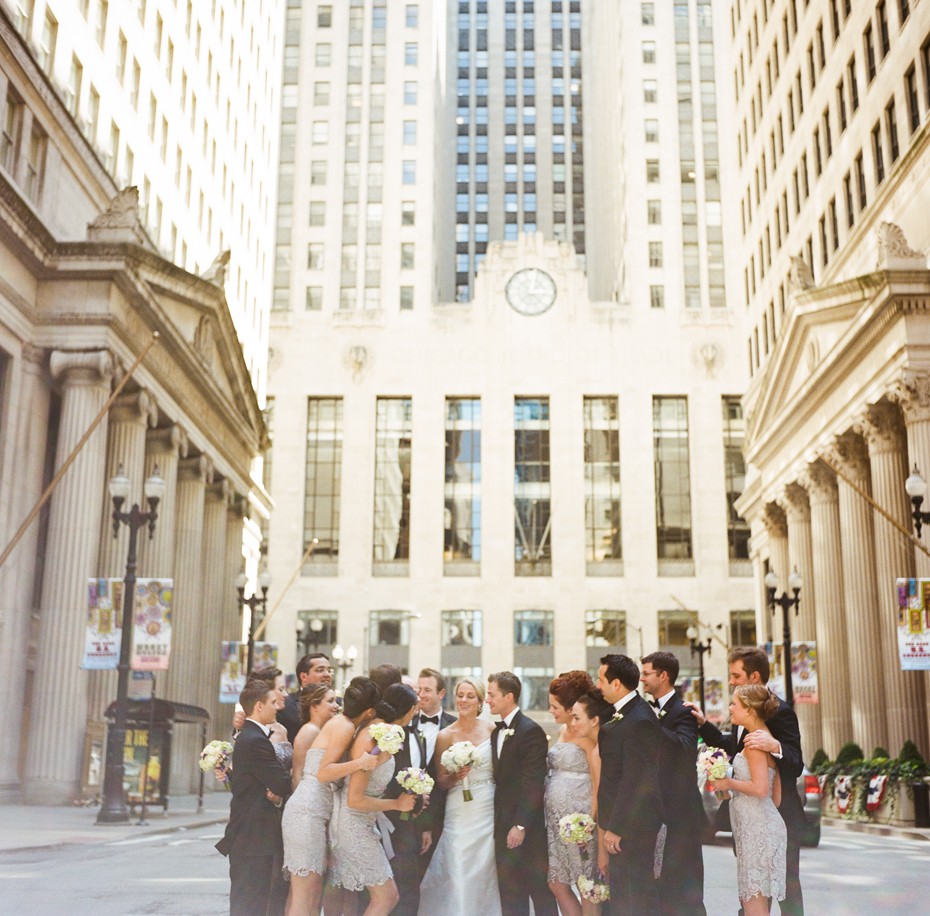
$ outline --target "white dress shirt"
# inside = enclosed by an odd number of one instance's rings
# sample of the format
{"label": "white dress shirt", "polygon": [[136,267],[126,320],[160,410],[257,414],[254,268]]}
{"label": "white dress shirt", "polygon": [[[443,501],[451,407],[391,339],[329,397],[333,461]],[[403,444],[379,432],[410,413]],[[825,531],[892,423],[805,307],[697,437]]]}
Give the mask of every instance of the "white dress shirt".
{"label": "white dress shirt", "polygon": [[505,724],[504,728],[498,730],[496,737],[497,739],[497,749],[498,759],[501,755],[504,743],[505,737],[504,733],[506,729],[510,727],[515,717],[519,711],[519,707],[516,707],[502,720]]}

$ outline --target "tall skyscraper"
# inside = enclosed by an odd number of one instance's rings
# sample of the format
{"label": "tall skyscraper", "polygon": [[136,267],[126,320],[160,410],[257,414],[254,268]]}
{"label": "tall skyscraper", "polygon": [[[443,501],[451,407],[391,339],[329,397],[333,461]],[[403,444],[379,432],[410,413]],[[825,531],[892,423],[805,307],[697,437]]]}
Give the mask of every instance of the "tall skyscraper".
{"label": "tall skyscraper", "polygon": [[678,652],[689,677],[698,672],[687,634],[717,641],[710,665],[719,682],[732,634],[756,637],[746,528],[731,507],[742,490],[742,330],[724,300],[714,37],[720,30],[708,4],[687,3],[673,11],[617,2],[465,0],[443,4],[352,0],[344,4],[288,5],[279,220],[269,383],[274,415],[272,493],[278,507],[270,524],[268,553],[275,582],[301,570],[268,627],[285,663],[308,648],[361,647],[355,670],[387,660],[413,670],[430,663],[454,676],[512,667],[527,681],[526,709],[544,708],[548,680],[562,669],[593,666],[611,648],[637,655],[662,645]]}
{"label": "tall skyscraper", "polygon": [[[753,558],[761,596],[764,573],[776,573],[780,595],[795,568],[802,576],[800,615],[788,621],[793,641],[806,646],[816,640],[819,705],[798,705],[807,750],[822,746],[831,757],[850,739],[869,749],[880,744],[895,756],[909,737],[928,751],[926,663],[908,643],[923,640],[918,587],[896,591],[896,580],[928,575],[927,558],[905,535],[913,526],[905,481],[912,467],[928,471],[926,324],[928,225],[928,107],[930,103],[930,7],[903,0],[852,3],[846,0],[779,0],[773,3],[730,3],[728,83],[737,99],[734,126],[724,143],[738,153],[731,198],[738,234],[732,247],[730,296],[749,319],[744,351],[752,377],[744,402],[750,420],[745,453],[751,472],[738,508],[751,523]],[[772,634],[778,642],[785,636],[780,618]],[[809,659],[799,650],[800,671],[807,672]]]}

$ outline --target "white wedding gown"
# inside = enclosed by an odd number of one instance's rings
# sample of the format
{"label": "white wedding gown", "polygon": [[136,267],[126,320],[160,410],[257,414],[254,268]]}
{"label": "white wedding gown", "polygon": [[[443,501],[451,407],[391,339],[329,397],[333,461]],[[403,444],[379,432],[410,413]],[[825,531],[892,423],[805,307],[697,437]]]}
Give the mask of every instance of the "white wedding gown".
{"label": "white wedding gown", "polygon": [[477,747],[481,763],[470,770],[469,779],[473,800],[465,802],[461,783],[457,784],[448,792],[443,829],[439,842],[421,885],[419,916],[501,916],[494,845],[494,787],[490,739]]}

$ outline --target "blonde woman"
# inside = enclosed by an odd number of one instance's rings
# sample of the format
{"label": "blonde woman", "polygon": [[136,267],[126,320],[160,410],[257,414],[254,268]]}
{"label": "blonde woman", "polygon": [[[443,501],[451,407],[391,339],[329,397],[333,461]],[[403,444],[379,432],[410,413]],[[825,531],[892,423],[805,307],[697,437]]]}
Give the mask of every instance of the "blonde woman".
{"label": "blonde woman", "polygon": [[[454,696],[459,719],[438,733],[435,752],[439,787],[447,791],[443,832],[421,885],[419,916],[501,916],[494,845],[494,786],[491,744],[492,724],[479,718],[485,700],[485,685],[477,678],[465,677],[456,684]],[[451,774],[441,763],[442,754],[455,743],[468,741],[478,750],[479,763]],[[469,778],[472,800],[465,801],[463,783],[465,776]]]}

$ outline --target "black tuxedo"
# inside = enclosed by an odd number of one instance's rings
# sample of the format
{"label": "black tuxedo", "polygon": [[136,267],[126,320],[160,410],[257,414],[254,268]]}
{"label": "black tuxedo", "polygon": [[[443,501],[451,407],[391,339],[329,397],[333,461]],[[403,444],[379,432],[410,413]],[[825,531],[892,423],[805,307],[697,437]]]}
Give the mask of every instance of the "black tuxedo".
{"label": "black tuxedo", "polygon": [[298,690],[288,695],[285,701],[284,707],[278,711],[276,719],[278,723],[286,727],[288,740],[293,744],[295,740],[296,736],[303,724]]}
{"label": "black tuxedo", "polygon": [[[430,830],[432,834],[432,844],[426,855],[421,858],[421,879],[425,872],[442,832],[444,819],[446,798],[447,793],[440,788],[437,782],[431,794],[429,806],[420,817],[424,829]],[[426,760],[425,768],[435,782],[438,778],[438,767],[439,761],[436,756],[434,743],[434,754]],[[440,714],[439,727],[440,731],[457,721],[456,717],[443,710]],[[410,728],[419,731],[419,714],[411,722]]]}
{"label": "black tuxedo", "polygon": [[[778,710],[765,724],[773,736],[781,745],[782,758],[775,759],[780,778],[782,799],[778,809],[787,827],[786,899],[780,903],[780,912],[788,916],[803,916],[803,900],[799,877],[800,834],[807,821],[803,806],[796,789],[796,783],[803,770],[803,763],[799,725],[795,711],[782,700]],[[706,722],[700,727],[699,734],[707,745],[722,748],[732,757],[743,750],[745,731],[734,727],[727,738],[713,724]]]}
{"label": "black tuxedo", "polygon": [[664,806],[667,831],[662,869],[658,882],[660,912],[665,916],[705,916],[703,897],[704,868],[703,864],[702,841],[706,820],[696,778],[696,765],[698,730],[697,721],[676,692],[668,696],[659,714],[661,737],[659,749],[659,782]]}
{"label": "black tuxedo", "polygon": [[659,786],[658,768],[662,729],[652,708],[636,693],[620,710],[620,718],[613,718],[601,727],[598,741],[601,760],[601,774],[598,795],[598,821],[600,828],[620,836],[620,852],[610,855],[610,900],[607,912],[612,916],[643,916],[657,912],[658,905],[654,873],[654,856],[657,835],[664,820],[663,802]]}
{"label": "black tuxedo", "polygon": [[233,771],[230,817],[223,839],[216,845],[217,850],[230,859],[230,916],[266,916],[275,879],[274,861],[280,862],[283,851],[281,831],[281,810],[266,798],[266,790],[285,798],[291,793],[291,776],[278,760],[267,736],[255,722],[247,720],[237,739],[232,757]]}
{"label": "black tuxedo", "polygon": [[[545,779],[547,770],[548,741],[544,731],[538,724],[518,710],[509,727],[514,733],[505,739],[498,755],[498,728],[491,736],[494,777],[496,782],[494,808],[494,838],[502,916],[528,916],[531,898],[536,916],[557,916],[556,901],[547,885],[548,855],[544,810]],[[514,826],[525,827],[523,843],[515,849],[507,849],[507,835]]]}

